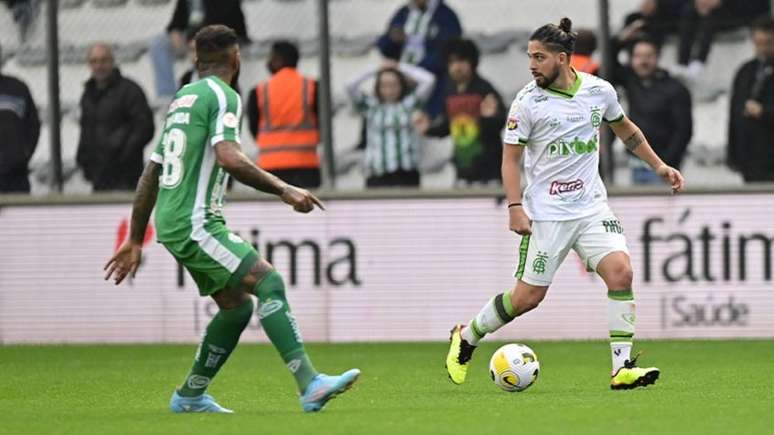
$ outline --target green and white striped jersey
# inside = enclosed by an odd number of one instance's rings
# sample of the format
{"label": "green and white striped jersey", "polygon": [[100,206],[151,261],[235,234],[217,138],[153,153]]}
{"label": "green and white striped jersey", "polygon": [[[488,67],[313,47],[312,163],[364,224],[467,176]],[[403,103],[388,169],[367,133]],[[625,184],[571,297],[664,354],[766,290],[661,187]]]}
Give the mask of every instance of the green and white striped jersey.
{"label": "green and white striped jersey", "polygon": [[217,164],[213,146],[224,140],[240,143],[241,98],[229,85],[215,76],[209,76],[196,82],[186,85],[178,91],[168,110],[163,133],[150,159],[163,166],[159,181],[159,192],[156,206],[155,219],[158,241],[163,242],[179,241],[187,239],[204,240],[213,227],[225,223],[222,213],[223,200],[229,175]]}

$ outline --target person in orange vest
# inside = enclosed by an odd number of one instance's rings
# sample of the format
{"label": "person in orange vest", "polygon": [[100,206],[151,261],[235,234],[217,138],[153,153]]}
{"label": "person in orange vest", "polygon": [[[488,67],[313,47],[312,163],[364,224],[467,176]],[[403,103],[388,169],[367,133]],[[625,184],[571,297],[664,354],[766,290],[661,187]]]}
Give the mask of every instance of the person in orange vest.
{"label": "person in orange vest", "polygon": [[259,153],[257,163],[259,167],[272,173],[288,183],[305,188],[315,188],[321,185],[320,164],[320,157],[317,150],[320,139],[318,123],[317,96],[317,82],[300,74],[296,68],[300,57],[297,47],[289,41],[277,41],[272,45],[267,66],[272,76],[269,80],[260,83],[250,92],[246,109],[251,132],[255,138]]}
{"label": "person in orange vest", "polygon": [[597,47],[597,39],[593,31],[585,29],[579,29],[577,32],[575,51],[571,58],[571,66],[575,68],[578,71],[584,72],[595,75],[598,75],[599,69],[599,64],[593,60],[592,56]]}

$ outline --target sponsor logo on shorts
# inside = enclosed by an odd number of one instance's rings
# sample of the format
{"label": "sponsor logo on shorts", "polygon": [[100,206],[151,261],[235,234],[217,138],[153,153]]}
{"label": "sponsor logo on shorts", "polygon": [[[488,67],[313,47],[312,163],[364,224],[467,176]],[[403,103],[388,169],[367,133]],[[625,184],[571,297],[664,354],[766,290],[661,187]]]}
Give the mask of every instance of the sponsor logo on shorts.
{"label": "sponsor logo on shorts", "polygon": [[563,194],[582,190],[584,187],[584,182],[580,179],[566,182],[552,181],[549,188],[549,195],[559,195]]}
{"label": "sponsor logo on shorts", "polygon": [[619,220],[602,220],[602,224],[606,232],[608,233],[623,234],[624,230]]}
{"label": "sponsor logo on shorts", "polygon": [[208,386],[211,380],[209,377],[194,374],[188,377],[187,386],[192,389],[202,389]]}
{"label": "sponsor logo on shorts", "polygon": [[234,243],[238,243],[240,244],[245,243],[243,239],[237,235],[233,233],[229,233],[228,235],[228,239]]}
{"label": "sponsor logo on shorts", "polygon": [[534,260],[533,261],[532,266],[533,272],[537,274],[541,274],[545,273],[549,256],[546,252],[538,251]]}
{"label": "sponsor logo on shorts", "polygon": [[261,304],[258,313],[259,319],[263,319],[275,313],[280,310],[283,306],[283,302],[279,300],[271,300]]}

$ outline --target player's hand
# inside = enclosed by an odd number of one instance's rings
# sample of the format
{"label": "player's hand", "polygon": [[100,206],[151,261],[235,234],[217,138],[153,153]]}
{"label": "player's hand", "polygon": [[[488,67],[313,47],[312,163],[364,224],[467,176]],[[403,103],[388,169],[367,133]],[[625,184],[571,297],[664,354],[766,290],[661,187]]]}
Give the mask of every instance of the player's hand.
{"label": "player's hand", "polygon": [[105,280],[109,280],[113,276],[116,285],[120,284],[130,273],[134,279],[141,260],[142,245],[127,241],[126,240],[102,269],[106,271]]}
{"label": "player's hand", "polygon": [[320,200],[310,192],[304,189],[296,187],[288,184],[281,194],[281,199],[286,203],[292,206],[295,211],[302,213],[307,213],[313,210],[315,206],[319,207],[322,211],[326,209]]}
{"label": "player's hand", "polygon": [[524,235],[531,234],[531,226],[532,222],[526,214],[522,206],[515,206],[509,208],[509,229],[515,232],[520,235]]}
{"label": "player's hand", "polygon": [[680,171],[665,164],[657,168],[656,173],[662,178],[670,185],[672,189],[672,193],[677,193],[683,191],[685,187],[685,182],[683,177]]}

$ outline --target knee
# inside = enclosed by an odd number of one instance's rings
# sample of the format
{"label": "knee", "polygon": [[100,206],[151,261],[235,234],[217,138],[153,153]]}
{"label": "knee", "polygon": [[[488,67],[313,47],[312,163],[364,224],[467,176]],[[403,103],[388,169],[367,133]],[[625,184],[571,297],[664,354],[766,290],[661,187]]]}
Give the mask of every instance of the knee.
{"label": "knee", "polygon": [[633,272],[632,267],[628,263],[624,263],[617,266],[612,272],[610,277],[609,288],[612,290],[623,290],[632,288],[633,276]]}
{"label": "knee", "polygon": [[517,299],[519,300],[513,299],[516,316],[519,316],[534,309],[539,306],[546,294],[546,291],[541,289],[533,289],[533,290],[525,292]]}

